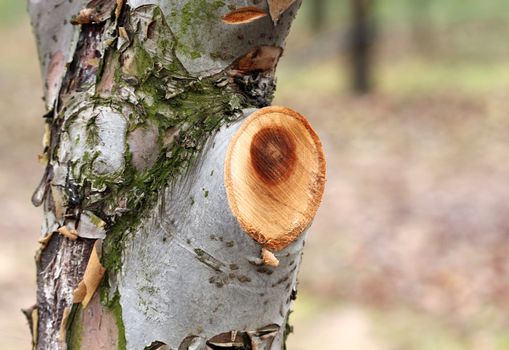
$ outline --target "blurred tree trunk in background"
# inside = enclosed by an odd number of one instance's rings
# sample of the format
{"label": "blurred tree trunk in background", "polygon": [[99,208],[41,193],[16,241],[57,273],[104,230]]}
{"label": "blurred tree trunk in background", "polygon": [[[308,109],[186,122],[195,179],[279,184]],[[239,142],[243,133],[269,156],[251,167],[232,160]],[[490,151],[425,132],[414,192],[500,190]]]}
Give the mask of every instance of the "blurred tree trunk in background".
{"label": "blurred tree trunk in background", "polygon": [[[288,316],[296,291],[296,280],[305,234],[323,191],[325,165],[319,142],[304,118],[287,108],[270,107],[275,88],[274,71],[301,0],[265,0],[248,7],[244,0],[28,0],[28,4],[38,48],[44,83],[46,133],[41,161],[46,164],[45,174],[31,201],[45,210],[37,258],[37,305],[25,311],[31,326],[34,348],[39,350],[186,349],[282,349],[289,331]],[[225,156],[234,134],[242,142],[238,152]],[[249,116],[259,118],[245,135],[242,131]],[[249,210],[244,210],[246,197],[249,201]],[[275,222],[278,228],[263,226]],[[225,184],[228,175],[234,180]]]}
{"label": "blurred tree trunk in background", "polygon": [[371,92],[373,88],[372,74],[373,66],[373,50],[376,36],[375,27],[375,0],[350,0],[351,18],[348,40],[349,57],[351,80],[351,87],[354,93],[359,94],[365,94]]}
{"label": "blurred tree trunk in background", "polygon": [[311,10],[310,19],[311,29],[314,34],[321,32],[324,28],[326,23],[326,10],[327,0],[310,0]]}
{"label": "blurred tree trunk in background", "polygon": [[413,0],[409,2],[410,10],[411,27],[412,39],[412,43],[420,54],[424,56],[431,56],[435,52],[436,46],[433,33],[432,0]]}

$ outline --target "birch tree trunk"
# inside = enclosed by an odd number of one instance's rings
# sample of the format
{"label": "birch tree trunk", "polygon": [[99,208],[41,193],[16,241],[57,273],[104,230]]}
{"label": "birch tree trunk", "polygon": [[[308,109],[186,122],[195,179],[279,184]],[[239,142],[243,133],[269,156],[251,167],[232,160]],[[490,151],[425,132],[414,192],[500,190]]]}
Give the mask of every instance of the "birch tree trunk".
{"label": "birch tree trunk", "polygon": [[46,133],[41,161],[47,165],[44,175],[32,198],[34,205],[43,205],[44,216],[37,262],[37,304],[25,312],[31,325],[34,349],[282,349],[289,330],[288,319],[291,302],[296,296],[296,279],[307,229],[322,197],[325,179],[325,163],[319,139],[303,117],[288,108],[269,107],[275,87],[274,72],[300,0],[29,0],[28,4],[39,52],[44,83]]}

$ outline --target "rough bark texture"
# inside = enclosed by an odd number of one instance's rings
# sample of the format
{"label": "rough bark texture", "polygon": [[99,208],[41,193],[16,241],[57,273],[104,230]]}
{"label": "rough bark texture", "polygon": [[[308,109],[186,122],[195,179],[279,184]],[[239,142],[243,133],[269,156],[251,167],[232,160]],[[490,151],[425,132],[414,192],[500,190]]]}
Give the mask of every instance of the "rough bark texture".
{"label": "rough bark texture", "polygon": [[[246,116],[270,103],[274,88],[274,69],[283,50],[283,44],[300,1],[188,0],[29,0],[29,8],[38,45],[45,88],[47,134],[42,160],[47,163],[45,174],[32,199],[35,205],[43,205],[45,215],[41,235],[41,248],[37,255],[37,302],[38,318],[33,325],[35,349],[214,349],[279,349],[283,346],[291,300],[295,297],[296,279],[305,233],[277,254],[278,268],[264,265],[260,255],[261,245],[242,232],[228,205],[223,182],[226,147]],[[103,276],[87,265],[95,246],[107,271],[98,290],[91,287],[90,276]],[[84,292],[93,297],[88,305],[83,301]]]}

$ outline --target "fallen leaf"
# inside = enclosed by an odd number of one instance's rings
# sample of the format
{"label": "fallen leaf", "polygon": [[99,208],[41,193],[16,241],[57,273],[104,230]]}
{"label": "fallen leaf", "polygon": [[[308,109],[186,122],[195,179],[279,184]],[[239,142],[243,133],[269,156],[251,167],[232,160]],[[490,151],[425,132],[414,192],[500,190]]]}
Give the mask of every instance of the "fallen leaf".
{"label": "fallen leaf", "polygon": [[230,24],[243,24],[252,22],[263,17],[267,16],[267,13],[256,7],[249,7],[243,7],[235,10],[229,13],[222,17],[223,22]]}
{"label": "fallen leaf", "polygon": [[269,10],[274,23],[276,24],[278,21],[280,17],[295,1],[296,0],[268,0]]}

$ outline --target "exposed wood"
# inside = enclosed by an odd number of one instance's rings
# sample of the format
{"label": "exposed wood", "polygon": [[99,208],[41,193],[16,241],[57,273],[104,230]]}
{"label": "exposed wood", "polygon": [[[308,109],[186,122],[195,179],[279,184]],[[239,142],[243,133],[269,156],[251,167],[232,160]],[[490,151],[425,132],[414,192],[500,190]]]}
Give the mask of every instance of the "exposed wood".
{"label": "exposed wood", "polygon": [[113,312],[102,305],[98,294],[95,294],[86,308],[79,306],[74,306],[76,307],[73,325],[67,331],[67,337],[68,349],[72,350],[76,343],[80,345],[79,349],[102,350],[115,350],[119,349],[119,333],[117,321]]}
{"label": "exposed wood", "polygon": [[282,249],[295,240],[310,224],[320,203],[325,183],[325,161],[322,146],[317,136],[305,118],[290,109],[281,107],[266,107],[252,114],[238,131],[229,147],[225,164],[225,184],[231,209],[244,231],[265,247],[277,250]]}

